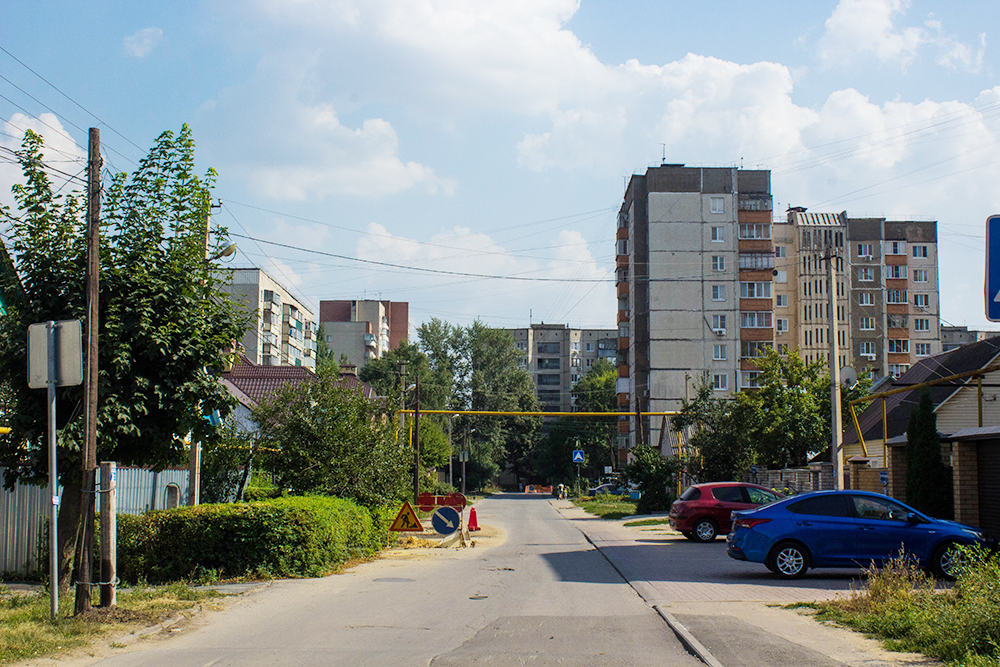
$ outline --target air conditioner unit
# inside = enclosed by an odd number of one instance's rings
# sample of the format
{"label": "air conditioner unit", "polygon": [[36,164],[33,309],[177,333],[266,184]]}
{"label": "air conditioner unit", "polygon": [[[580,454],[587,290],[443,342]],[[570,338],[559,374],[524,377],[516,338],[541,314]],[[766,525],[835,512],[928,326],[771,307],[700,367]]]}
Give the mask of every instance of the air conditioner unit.
{"label": "air conditioner unit", "polygon": [[714,333],[719,336],[725,336],[726,334],[726,329],[724,328],[716,328],[718,329],[713,329]]}

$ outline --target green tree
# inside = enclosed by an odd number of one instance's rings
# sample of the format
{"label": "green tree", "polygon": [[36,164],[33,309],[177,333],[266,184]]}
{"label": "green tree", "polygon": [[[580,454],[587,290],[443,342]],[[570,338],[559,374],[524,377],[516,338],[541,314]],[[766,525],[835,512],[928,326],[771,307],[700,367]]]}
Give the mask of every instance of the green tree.
{"label": "green tree", "polygon": [[[194,172],[194,141],[186,124],[177,135],[164,132],[133,174],[116,174],[104,189],[101,224],[98,443],[98,459],[159,468],[186,461],[185,438],[208,443],[218,442],[218,430],[202,416],[217,411],[223,418],[232,410],[232,399],[216,378],[224,363],[224,350],[241,337],[247,318],[218,288],[229,277],[222,267],[206,260],[206,239],[215,171],[200,177]],[[18,156],[26,182],[13,188],[16,211],[2,207],[10,229],[3,248],[13,262],[0,276],[0,292],[15,296],[0,323],[0,381],[11,392],[10,434],[0,436],[0,465],[6,469],[4,484],[42,482],[47,475],[45,392],[26,388],[26,331],[29,323],[85,317],[86,226],[83,196],[77,193],[62,195],[53,187],[42,159],[42,137],[28,131]],[[60,511],[60,584],[66,586],[80,523],[80,454],[83,430],[82,387],[59,389],[59,474],[64,490]],[[224,229],[208,252],[214,254],[226,244]]]}
{"label": "green tree", "polygon": [[246,430],[232,419],[227,419],[220,425],[220,437],[218,441],[205,443],[202,447],[200,478],[200,501],[207,503],[219,503],[232,502],[240,499],[240,492],[245,481],[245,472],[250,464],[256,443],[256,435]]}
{"label": "green tree", "polygon": [[680,469],[680,462],[676,457],[664,458],[659,450],[647,445],[640,445],[632,449],[633,460],[625,467],[625,473],[628,480],[636,484],[641,492],[640,500],[637,504],[637,513],[644,514],[669,509],[674,497],[672,490],[674,477]]}
{"label": "green tree", "polygon": [[329,371],[322,371],[312,380],[286,385],[270,399],[254,408],[253,419],[260,427],[261,466],[272,474],[277,487],[295,495],[315,493],[353,499],[369,508],[394,503],[406,491],[411,465],[408,446],[397,442],[395,430],[386,403],[366,399],[360,390],[344,386],[339,377]]}
{"label": "green tree", "polygon": [[317,333],[316,366],[316,371],[330,369],[339,374],[339,365],[337,361],[335,353],[329,346],[326,340],[326,334],[324,325],[320,323]]}
{"label": "green tree", "polygon": [[936,415],[930,393],[927,388],[922,388],[918,405],[911,415],[907,430],[907,440],[906,451],[907,465],[905,478],[906,502],[918,510],[935,517],[948,518],[952,517],[952,485],[948,469],[942,461],[939,436],[936,424]]}
{"label": "green tree", "polygon": [[754,450],[753,428],[755,416],[752,407],[745,402],[715,397],[713,389],[705,377],[697,386],[695,399],[684,401],[680,412],[671,423],[676,432],[690,427],[694,431],[688,441],[689,448],[694,453],[687,454],[683,463],[687,472],[701,482],[738,480],[743,471],[753,462]]}

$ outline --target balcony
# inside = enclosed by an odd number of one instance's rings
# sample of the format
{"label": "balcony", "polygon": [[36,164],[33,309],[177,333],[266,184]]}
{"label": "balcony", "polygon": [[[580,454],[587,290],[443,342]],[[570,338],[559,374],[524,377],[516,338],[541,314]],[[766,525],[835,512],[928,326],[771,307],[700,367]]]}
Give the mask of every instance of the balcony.
{"label": "balcony", "polygon": [[618,310],[617,323],[628,322],[630,317],[630,310]]}
{"label": "balcony", "polygon": [[738,203],[738,210],[743,211],[771,211],[773,206],[772,201],[772,195],[764,193],[740,193]]}
{"label": "balcony", "polygon": [[618,337],[618,350],[628,350],[630,341],[629,337]]}
{"label": "balcony", "polygon": [[629,286],[627,282],[617,282],[616,288],[617,296],[620,297],[627,296],[629,292]]}

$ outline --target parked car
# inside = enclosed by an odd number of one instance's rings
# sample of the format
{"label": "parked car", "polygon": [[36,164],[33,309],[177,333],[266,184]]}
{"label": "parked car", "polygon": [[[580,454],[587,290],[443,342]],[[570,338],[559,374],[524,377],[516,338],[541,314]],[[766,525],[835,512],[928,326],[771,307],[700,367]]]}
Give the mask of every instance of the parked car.
{"label": "parked car", "polygon": [[727,534],[731,527],[731,516],[734,511],[750,509],[773,502],[783,497],[779,494],[764,487],[753,484],[734,482],[719,482],[713,483],[695,484],[686,489],[672,505],[669,515],[670,526],[692,541],[707,542],[714,540],[718,534]]}
{"label": "parked car", "polygon": [[996,542],[985,537],[978,529],[951,521],[931,518],[886,495],[859,491],[821,491],[788,498],[758,509],[735,512],[733,526],[727,538],[728,553],[732,558],[764,564],[780,578],[799,578],[810,568],[833,567],[865,567],[871,564],[881,565],[903,552],[917,559],[920,566],[929,569],[940,578],[953,579],[957,560],[953,546],[978,544],[995,548]]}
{"label": "parked car", "polygon": [[595,496],[603,494],[616,495],[623,495],[628,493],[628,489],[616,483],[607,483],[588,489],[588,496]]}

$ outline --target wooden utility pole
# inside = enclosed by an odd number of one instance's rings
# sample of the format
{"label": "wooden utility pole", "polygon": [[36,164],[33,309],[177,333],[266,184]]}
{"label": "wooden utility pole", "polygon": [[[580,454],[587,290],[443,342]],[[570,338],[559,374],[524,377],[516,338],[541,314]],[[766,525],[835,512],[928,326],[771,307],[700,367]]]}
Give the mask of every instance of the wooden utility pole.
{"label": "wooden utility pole", "polygon": [[83,520],[81,533],[82,549],[76,549],[81,556],[76,564],[77,576],[75,603],[75,613],[79,614],[91,608],[91,592],[93,552],[93,544],[97,462],[96,445],[98,398],[98,333],[100,252],[99,239],[101,188],[100,132],[98,128],[89,128],[88,170],[87,257],[86,283],[87,295],[86,366],[84,412],[85,422],[82,458],[81,511]]}
{"label": "wooden utility pole", "polygon": [[100,603],[102,607],[109,607],[116,606],[117,596],[117,532],[116,515],[117,511],[116,490],[116,462],[102,462],[100,467],[102,492],[100,508],[101,524],[100,523],[101,535],[100,545],[101,553],[101,566]]}

